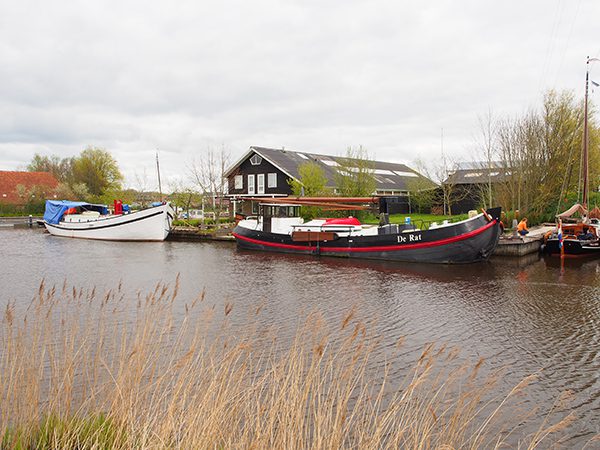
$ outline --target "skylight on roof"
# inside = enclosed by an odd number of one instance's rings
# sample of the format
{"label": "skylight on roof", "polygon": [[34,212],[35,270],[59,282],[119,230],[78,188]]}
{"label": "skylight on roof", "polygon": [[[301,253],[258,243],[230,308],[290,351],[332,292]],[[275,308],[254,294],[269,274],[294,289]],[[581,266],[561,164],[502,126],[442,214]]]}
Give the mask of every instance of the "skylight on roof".
{"label": "skylight on roof", "polygon": [[471,173],[467,173],[463,176],[466,178],[475,177],[479,177],[483,175],[483,173],[479,172],[473,172]]}
{"label": "skylight on roof", "polygon": [[399,171],[394,171],[395,174],[402,177],[418,177],[419,175],[413,172]]}
{"label": "skylight on roof", "polygon": [[298,153],[298,157],[299,156],[304,159],[308,159],[306,160],[310,159],[305,155],[301,153]]}
{"label": "skylight on roof", "polygon": [[375,169],[374,172],[375,174],[384,175],[390,175],[392,176],[396,174],[394,172],[390,170],[380,169]]}
{"label": "skylight on roof", "polygon": [[335,161],[327,159],[321,159],[320,161],[324,164],[328,166],[333,167],[339,166],[339,164]]}

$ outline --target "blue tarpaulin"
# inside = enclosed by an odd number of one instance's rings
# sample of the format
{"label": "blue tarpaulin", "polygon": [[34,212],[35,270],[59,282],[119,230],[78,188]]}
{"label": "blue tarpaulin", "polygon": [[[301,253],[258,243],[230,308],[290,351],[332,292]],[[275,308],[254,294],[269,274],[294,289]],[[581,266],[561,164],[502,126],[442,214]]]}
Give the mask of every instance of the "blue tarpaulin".
{"label": "blue tarpaulin", "polygon": [[63,200],[47,200],[46,203],[45,212],[43,218],[45,222],[52,224],[58,224],[67,210],[71,208],[80,207],[86,207],[83,209],[97,211],[103,214],[107,214],[108,211],[106,205],[96,205],[83,202],[79,202]]}

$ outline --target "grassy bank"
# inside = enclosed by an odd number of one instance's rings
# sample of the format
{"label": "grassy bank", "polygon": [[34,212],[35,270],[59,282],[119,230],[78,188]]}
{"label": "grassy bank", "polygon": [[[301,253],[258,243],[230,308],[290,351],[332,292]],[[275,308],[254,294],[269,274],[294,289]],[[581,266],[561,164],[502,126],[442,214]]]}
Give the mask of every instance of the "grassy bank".
{"label": "grassy bank", "polygon": [[[247,325],[233,327],[230,321],[237,305],[228,302],[217,308],[201,293],[196,299],[178,299],[178,283],[171,287],[158,283],[151,293],[126,294],[121,285],[104,294],[64,285],[56,287],[40,286],[37,296],[28,305],[6,304],[2,320],[0,368],[0,433],[3,448],[324,448],[502,448],[508,438],[527,449],[555,440],[574,418],[548,415],[527,435],[514,437],[531,412],[517,409],[519,395],[535,377],[528,377],[508,392],[495,394],[494,385],[499,373],[486,378],[479,374],[483,363],[456,365],[457,350],[429,344],[402,376],[390,376],[391,364],[371,364],[370,357],[381,342],[351,310],[336,323],[327,322],[317,313],[306,315],[290,338],[284,338],[275,330],[259,326],[260,306],[241,322]],[[388,350],[391,360],[403,353],[402,341]]]}

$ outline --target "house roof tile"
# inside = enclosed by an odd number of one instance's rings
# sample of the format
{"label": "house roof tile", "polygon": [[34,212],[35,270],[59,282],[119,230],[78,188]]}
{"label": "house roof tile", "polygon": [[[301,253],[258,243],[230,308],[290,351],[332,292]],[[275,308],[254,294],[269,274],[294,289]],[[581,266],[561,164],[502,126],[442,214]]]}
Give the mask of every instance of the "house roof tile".
{"label": "house roof tile", "polygon": [[50,172],[34,172],[12,171],[0,171],[0,202],[14,204],[23,204],[27,202],[27,199],[20,196],[16,186],[23,185],[27,191],[36,186],[47,188],[44,194],[49,195],[58,185],[58,181]]}

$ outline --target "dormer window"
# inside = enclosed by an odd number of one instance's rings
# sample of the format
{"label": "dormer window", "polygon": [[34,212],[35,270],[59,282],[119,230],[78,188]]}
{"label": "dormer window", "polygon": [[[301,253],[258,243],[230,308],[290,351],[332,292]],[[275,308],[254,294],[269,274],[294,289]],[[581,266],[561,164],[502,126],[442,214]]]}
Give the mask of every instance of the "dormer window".
{"label": "dormer window", "polygon": [[250,159],[251,164],[254,166],[260,165],[262,161],[262,157],[257,154],[254,154]]}

